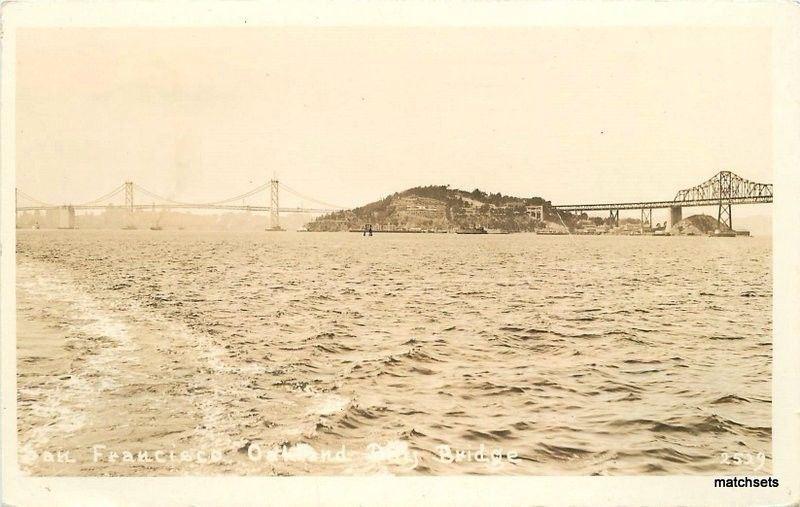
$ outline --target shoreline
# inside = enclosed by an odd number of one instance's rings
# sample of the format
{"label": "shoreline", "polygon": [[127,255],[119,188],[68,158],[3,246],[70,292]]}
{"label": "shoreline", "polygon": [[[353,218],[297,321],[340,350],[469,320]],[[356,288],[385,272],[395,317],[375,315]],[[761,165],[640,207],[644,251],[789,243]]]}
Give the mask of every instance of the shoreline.
{"label": "shoreline", "polygon": [[[558,236],[603,237],[676,237],[751,238],[773,238],[774,234],[760,234],[756,233],[727,235],[723,234],[665,234],[643,233],[611,233],[557,232],[509,231],[478,233],[461,233],[454,231],[423,231],[401,230],[395,231],[373,230],[373,234],[428,235],[440,236],[445,235],[473,236],[498,235]],[[81,232],[118,232],[126,234],[138,234],[142,233],[166,236],[173,234],[190,234],[194,233],[207,234],[234,234],[273,233],[278,232],[286,234],[309,233],[327,234],[346,233],[363,234],[363,230],[314,231],[310,230],[283,230],[279,231],[256,229],[178,229],[164,228],[160,230],[142,229],[107,228],[41,228],[37,229],[27,228],[17,228],[17,233],[29,234],[34,233],[70,233],[70,231]]]}

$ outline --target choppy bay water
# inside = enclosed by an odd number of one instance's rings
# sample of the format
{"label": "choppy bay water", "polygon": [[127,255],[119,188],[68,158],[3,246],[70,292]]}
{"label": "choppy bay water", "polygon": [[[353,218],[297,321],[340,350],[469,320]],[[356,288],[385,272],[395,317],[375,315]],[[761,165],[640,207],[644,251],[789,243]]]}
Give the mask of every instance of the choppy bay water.
{"label": "choppy bay water", "polygon": [[[72,475],[253,474],[615,474],[752,473],[755,467],[768,472],[771,462],[771,241],[767,238],[560,237],[528,235],[377,235],[369,238],[347,233],[202,233],[162,231],[18,231],[17,260],[19,460],[28,473]],[[733,468],[728,455],[738,452],[755,457],[750,468]],[[507,459],[482,460],[481,448]],[[49,462],[58,450],[72,462]]]}

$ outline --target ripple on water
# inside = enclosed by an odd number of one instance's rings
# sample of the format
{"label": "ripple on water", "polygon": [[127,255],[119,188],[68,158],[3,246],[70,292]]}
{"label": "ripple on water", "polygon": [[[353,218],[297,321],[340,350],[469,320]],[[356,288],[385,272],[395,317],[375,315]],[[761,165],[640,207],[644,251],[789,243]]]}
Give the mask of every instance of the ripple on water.
{"label": "ripple on water", "polygon": [[[211,443],[233,450],[224,467],[198,466],[190,473],[419,473],[610,474],[723,472],[718,453],[743,448],[771,455],[771,245],[757,238],[729,243],[674,240],[668,250],[651,238],[549,237],[526,235],[478,238],[450,235],[385,235],[366,245],[359,235],[212,233],[151,234],[147,231],[20,231],[18,238],[18,308],[21,333],[18,370],[21,445],[33,449],[47,438],[81,448],[91,425],[119,426],[127,418],[143,430],[136,434],[136,446],[174,442]],[[355,458],[351,464],[264,465],[247,461],[247,442],[270,448],[287,443],[292,455],[346,445]],[[478,464],[445,465],[435,459],[437,445],[472,451],[482,444],[520,452],[519,464],[495,469]],[[383,457],[422,456],[416,466],[375,459],[363,449],[378,442]],[[49,333],[65,337],[57,346],[32,346]],[[44,433],[35,429],[44,417],[59,421]],[[749,371],[752,375],[722,378],[725,371]],[[99,468],[91,472],[119,474],[120,469]],[[116,415],[99,408],[118,407]]]}

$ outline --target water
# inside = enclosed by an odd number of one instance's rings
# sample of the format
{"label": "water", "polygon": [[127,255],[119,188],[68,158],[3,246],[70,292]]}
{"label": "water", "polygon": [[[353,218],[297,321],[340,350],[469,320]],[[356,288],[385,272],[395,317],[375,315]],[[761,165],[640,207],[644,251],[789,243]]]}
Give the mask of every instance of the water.
{"label": "water", "polygon": [[[362,236],[348,233],[205,233],[165,231],[18,231],[18,413],[21,465],[31,474],[82,475],[260,474],[699,474],[768,472],[771,465],[771,241],[767,238],[693,238],[419,234]],[[732,468],[726,453],[747,453],[750,469]],[[74,463],[49,463],[44,452],[66,451]],[[481,447],[496,460],[479,460]],[[134,453],[134,461],[122,461],[123,451]]]}

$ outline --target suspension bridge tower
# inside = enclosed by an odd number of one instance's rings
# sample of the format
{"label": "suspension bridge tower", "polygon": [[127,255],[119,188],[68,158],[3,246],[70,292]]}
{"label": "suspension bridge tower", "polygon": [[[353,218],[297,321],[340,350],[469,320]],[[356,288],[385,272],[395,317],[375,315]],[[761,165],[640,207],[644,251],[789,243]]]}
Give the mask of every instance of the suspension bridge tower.
{"label": "suspension bridge tower", "polygon": [[133,181],[126,181],[124,185],[125,200],[124,209],[124,213],[125,215],[123,229],[134,229],[135,227],[133,220],[134,193],[133,188]]}
{"label": "suspension bridge tower", "polygon": [[280,226],[279,203],[279,181],[274,177],[270,182],[270,217],[268,231],[280,231],[284,230]]}
{"label": "suspension bridge tower", "polygon": [[133,182],[129,181],[125,181],[125,207],[129,212],[133,211],[134,200],[133,193]]}

